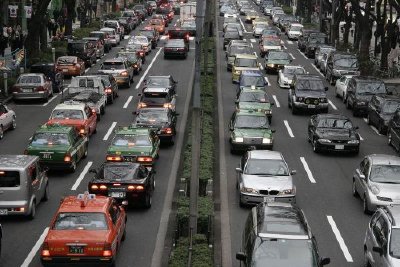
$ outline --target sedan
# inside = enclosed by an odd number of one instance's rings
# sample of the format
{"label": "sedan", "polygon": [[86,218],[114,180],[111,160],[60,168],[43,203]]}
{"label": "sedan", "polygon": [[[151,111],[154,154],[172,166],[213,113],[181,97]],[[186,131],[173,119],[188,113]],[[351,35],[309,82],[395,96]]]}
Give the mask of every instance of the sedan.
{"label": "sedan", "polygon": [[16,128],[16,115],[14,111],[10,109],[5,105],[0,103],[0,141],[4,136],[4,132],[9,129],[11,129],[12,130]]}
{"label": "sedan", "polygon": [[43,100],[47,102],[49,98],[53,95],[53,91],[51,79],[46,77],[43,73],[29,73],[27,74],[21,74],[18,78],[16,82],[11,89],[14,100],[19,100],[38,99]]}
{"label": "sedan", "polygon": [[184,59],[186,59],[188,54],[188,49],[183,39],[171,39],[167,41],[167,42],[164,46],[164,57],[165,59],[169,57],[181,57]]}
{"label": "sedan", "polygon": [[56,69],[64,74],[64,76],[78,76],[83,74],[85,70],[85,62],[79,58],[75,56],[62,56],[57,59],[56,68]]}
{"label": "sedan", "polygon": [[104,61],[100,68],[99,72],[103,74],[111,74],[116,80],[118,85],[122,84],[127,85],[128,89],[133,81],[133,69],[131,65],[129,65],[129,64],[125,58],[115,58],[113,59],[109,59]]}
{"label": "sedan", "polygon": [[152,46],[151,41],[147,38],[149,37],[143,36],[133,36],[129,39],[128,44],[128,45],[132,43],[135,44],[139,44],[141,45],[143,50],[145,51],[146,55],[150,53],[148,52],[151,52]]}

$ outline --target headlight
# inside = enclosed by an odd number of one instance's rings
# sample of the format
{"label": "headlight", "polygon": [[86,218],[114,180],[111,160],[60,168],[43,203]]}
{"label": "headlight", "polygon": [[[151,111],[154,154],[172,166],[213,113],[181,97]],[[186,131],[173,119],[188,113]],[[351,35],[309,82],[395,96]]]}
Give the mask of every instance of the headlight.
{"label": "headlight", "polygon": [[303,101],[303,97],[296,97],[296,101],[301,102]]}
{"label": "headlight", "polygon": [[263,138],[262,143],[265,144],[271,144],[272,143],[272,139],[268,138]]}
{"label": "headlight", "polygon": [[268,114],[272,114],[272,110],[265,110],[265,114],[270,115]]}
{"label": "headlight", "polygon": [[235,70],[234,74],[235,72],[235,74],[240,75],[241,72],[239,70]]}
{"label": "headlight", "polygon": [[280,191],[279,195],[290,195],[288,194],[292,195],[295,194],[295,190],[296,191],[293,187],[293,189],[288,189]]}
{"label": "headlight", "polygon": [[252,188],[248,188],[244,187],[241,189],[242,192],[247,193],[254,193],[258,194],[259,193],[258,190]]}
{"label": "headlight", "polygon": [[370,185],[369,188],[374,195],[380,194],[379,193],[380,191],[378,187],[374,185]]}
{"label": "headlight", "polygon": [[351,140],[347,142],[349,143],[347,144],[359,144],[359,140]]}
{"label": "headlight", "polygon": [[324,143],[331,143],[331,140],[325,139],[318,139],[319,142]]}
{"label": "headlight", "polygon": [[235,140],[235,142],[240,143],[242,143],[244,141],[243,137],[236,137]]}
{"label": "headlight", "polygon": [[273,68],[275,67],[275,64],[267,64],[268,67]]}

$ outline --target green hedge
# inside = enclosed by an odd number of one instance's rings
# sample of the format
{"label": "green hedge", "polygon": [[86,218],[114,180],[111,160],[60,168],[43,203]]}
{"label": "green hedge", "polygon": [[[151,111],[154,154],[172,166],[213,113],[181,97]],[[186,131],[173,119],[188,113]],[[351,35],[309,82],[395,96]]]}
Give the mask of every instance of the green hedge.
{"label": "green hedge", "polygon": [[284,6],[286,5],[282,6],[282,8],[286,15],[287,14],[293,14],[293,8],[290,6]]}
{"label": "green hedge", "polygon": [[90,32],[98,30],[98,28],[96,27],[86,27],[82,28],[78,28],[73,31],[73,36],[78,39],[81,39],[85,37],[88,37]]}
{"label": "green hedge", "polygon": [[[208,248],[207,239],[203,234],[193,236],[192,266],[195,267],[213,266],[212,259],[212,248]],[[176,245],[176,247],[172,253],[169,263],[169,267],[187,267],[188,256],[189,238],[181,238]]]}

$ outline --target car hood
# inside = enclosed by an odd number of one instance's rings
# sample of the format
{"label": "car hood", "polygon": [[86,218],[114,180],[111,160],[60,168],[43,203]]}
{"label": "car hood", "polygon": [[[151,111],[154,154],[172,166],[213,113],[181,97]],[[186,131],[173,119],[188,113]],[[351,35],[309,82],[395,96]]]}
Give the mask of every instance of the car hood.
{"label": "car hood", "polygon": [[287,189],[292,189],[293,187],[292,177],[290,176],[270,176],[254,175],[250,175],[244,174],[242,175],[243,185],[244,187],[251,188],[259,190],[277,190],[281,191]]}
{"label": "car hood", "polygon": [[389,122],[392,117],[393,119],[394,114],[385,114],[381,113],[380,116],[385,122]]}
{"label": "car hood", "polygon": [[343,129],[325,128],[320,128],[316,130],[316,134],[317,134],[319,138],[335,139],[340,140],[345,140],[356,139],[356,135],[354,132],[354,131],[347,129]]}
{"label": "car hood", "polygon": [[281,46],[270,46],[266,45],[268,46],[263,46],[264,50],[281,50]]}
{"label": "car hood", "polygon": [[239,137],[250,138],[254,137],[263,138],[271,138],[272,136],[272,131],[269,129],[263,129],[251,128],[247,129],[243,128],[235,128],[234,133],[235,137]]}
{"label": "car hood", "polygon": [[267,61],[266,59],[266,64],[274,64],[285,65],[290,63],[290,60],[284,60],[272,59],[268,59]]}
{"label": "car hood", "polygon": [[356,95],[356,100],[361,101],[368,102],[372,99],[373,95]]}
{"label": "car hood", "polygon": [[89,230],[49,230],[46,239],[50,246],[52,241],[58,243],[63,242],[70,243],[93,242],[103,242],[109,238],[107,237],[111,234],[109,230],[95,230],[97,231]]}
{"label": "car hood", "polygon": [[400,200],[400,184],[378,183],[370,181],[370,188],[377,187],[379,191],[378,196],[390,198],[394,200]]}
{"label": "car hood", "polygon": [[249,109],[254,110],[261,110],[259,111],[266,110],[271,110],[271,104],[267,102],[240,102],[238,103],[238,107],[241,111],[242,109],[245,110]]}
{"label": "car hood", "polygon": [[132,155],[147,155],[151,153],[152,147],[150,146],[145,146],[126,148],[128,147],[114,146],[110,146],[108,149],[107,153],[112,154]]}
{"label": "car hood", "polygon": [[290,81],[292,81],[294,76],[293,74],[282,74],[284,79],[286,79]]}
{"label": "car hood", "polygon": [[300,90],[296,90],[296,96],[299,97],[310,97],[319,98],[326,97],[326,92],[323,90],[318,91]]}

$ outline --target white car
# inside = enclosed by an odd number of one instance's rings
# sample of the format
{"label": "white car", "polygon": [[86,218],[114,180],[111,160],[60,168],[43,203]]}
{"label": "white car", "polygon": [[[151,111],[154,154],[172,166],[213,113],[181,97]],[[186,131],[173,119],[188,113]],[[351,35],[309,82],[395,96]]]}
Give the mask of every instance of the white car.
{"label": "white car", "polygon": [[10,129],[12,130],[16,128],[16,115],[14,111],[10,109],[5,105],[0,103],[0,140],[4,137],[4,133],[5,131]]}
{"label": "white car", "polygon": [[292,23],[290,26],[289,30],[287,31],[287,35],[289,40],[297,40],[298,38],[301,34],[301,30],[303,29],[303,25],[298,23]]}
{"label": "white car", "polygon": [[280,87],[281,88],[290,88],[291,83],[292,85],[293,78],[295,74],[305,74],[307,73],[305,69],[301,66],[295,65],[287,65],[282,68],[284,69],[279,70],[278,75],[278,84]]}
{"label": "white car", "polygon": [[120,35],[118,34],[114,28],[109,28],[105,27],[100,29],[101,32],[104,32],[108,34],[110,39],[109,40],[112,46],[116,46],[120,44],[121,38],[120,40]]}
{"label": "white car", "polygon": [[335,95],[338,97],[342,98],[343,102],[345,102],[347,98],[347,89],[349,80],[355,75],[345,75],[340,78],[336,80],[335,89]]}
{"label": "white car", "polygon": [[128,44],[139,44],[141,45],[143,50],[145,51],[146,55],[151,51],[151,41],[145,36],[133,36],[129,39]]}

